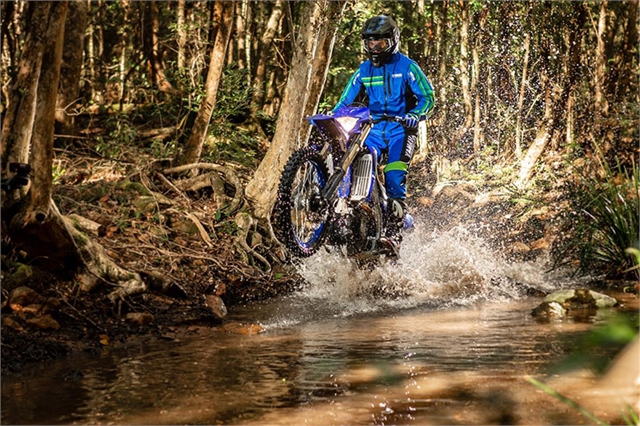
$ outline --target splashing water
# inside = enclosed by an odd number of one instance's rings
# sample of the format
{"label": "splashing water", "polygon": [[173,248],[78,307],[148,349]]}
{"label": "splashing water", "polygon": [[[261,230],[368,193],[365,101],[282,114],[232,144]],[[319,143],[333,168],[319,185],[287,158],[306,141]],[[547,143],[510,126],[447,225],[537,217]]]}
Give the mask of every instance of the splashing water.
{"label": "splashing water", "polygon": [[430,236],[418,224],[415,231],[405,236],[398,261],[385,260],[376,268],[362,269],[339,253],[322,251],[301,263],[299,273],[307,280],[304,288],[293,297],[300,303],[313,302],[322,306],[314,308],[336,316],[344,316],[388,309],[405,309],[420,306],[442,307],[471,305],[484,301],[507,301],[522,298],[529,288],[550,292],[560,286],[568,286],[566,275],[559,272],[547,273],[547,262],[544,258],[534,262],[508,263],[501,255],[490,249],[484,241],[465,228],[460,226],[443,233],[434,232]]}

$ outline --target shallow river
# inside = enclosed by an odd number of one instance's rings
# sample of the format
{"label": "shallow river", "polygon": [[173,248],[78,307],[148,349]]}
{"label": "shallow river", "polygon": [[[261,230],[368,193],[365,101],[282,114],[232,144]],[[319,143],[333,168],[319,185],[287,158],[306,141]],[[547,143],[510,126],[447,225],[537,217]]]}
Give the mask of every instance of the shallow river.
{"label": "shallow river", "polygon": [[541,299],[524,296],[521,283],[545,290],[577,284],[543,274],[541,265],[501,263],[482,243],[461,229],[439,237],[412,235],[403,247],[402,262],[369,272],[359,271],[337,256],[322,254],[300,266],[309,284],[298,292],[281,300],[231,309],[226,322],[241,330],[240,324],[260,324],[262,333],[242,334],[202,327],[179,339],[132,345],[126,349],[108,350],[99,355],[79,355],[32,368],[2,381],[2,424],[288,424],[347,425],[382,424],[569,424],[590,423],[577,413],[544,393],[523,379],[528,374],[581,399],[586,388],[597,386],[597,379],[586,373],[555,375],[549,370],[575,349],[584,333],[608,317],[607,311],[586,319],[540,323],[529,314]]}

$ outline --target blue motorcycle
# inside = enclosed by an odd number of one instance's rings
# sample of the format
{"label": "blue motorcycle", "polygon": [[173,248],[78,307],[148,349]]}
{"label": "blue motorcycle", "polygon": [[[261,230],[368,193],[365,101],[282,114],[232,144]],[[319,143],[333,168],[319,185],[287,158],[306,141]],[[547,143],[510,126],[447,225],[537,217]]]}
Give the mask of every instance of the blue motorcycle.
{"label": "blue motorcycle", "polygon": [[[294,152],[286,164],[280,179],[277,200],[273,209],[272,222],[276,236],[288,249],[294,257],[310,257],[322,246],[333,246],[344,250],[348,258],[367,261],[382,256],[397,257],[397,253],[381,242],[381,236],[385,235],[387,212],[387,196],[384,183],[384,174],[379,168],[380,160],[375,150],[367,147],[364,143],[374,123],[384,120],[403,122],[401,117],[384,116],[373,119],[367,107],[343,107],[332,115],[318,114],[307,118],[314,127],[308,146]],[[413,219],[407,214],[404,225],[405,229],[413,227]]]}

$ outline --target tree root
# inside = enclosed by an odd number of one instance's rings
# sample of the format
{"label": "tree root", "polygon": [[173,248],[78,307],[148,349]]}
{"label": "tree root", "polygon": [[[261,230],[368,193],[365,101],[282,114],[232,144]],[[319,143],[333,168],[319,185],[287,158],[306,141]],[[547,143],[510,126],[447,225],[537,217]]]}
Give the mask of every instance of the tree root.
{"label": "tree root", "polygon": [[243,186],[237,175],[231,168],[215,164],[207,163],[194,163],[181,166],[165,169],[164,173],[170,174],[177,173],[198,169],[211,170],[217,173],[222,173],[230,185],[234,186],[235,192],[233,198],[229,199],[224,192],[223,184],[219,183],[219,178],[214,173],[210,173],[177,182],[175,186],[183,190],[197,190],[210,185],[214,190],[218,199],[223,201],[219,202],[219,211],[224,208],[224,212],[228,217],[237,211],[243,202],[244,194]]}
{"label": "tree root", "polygon": [[130,271],[120,267],[108,256],[104,247],[94,241],[76,228],[73,220],[65,216],[61,216],[68,231],[75,243],[79,254],[83,262],[83,266],[87,273],[81,274],[79,277],[82,289],[86,291],[90,291],[96,288],[99,284],[104,283],[110,284],[118,288],[107,296],[112,302],[122,298],[127,295],[138,294],[148,290],[148,286],[144,282],[138,273]]}
{"label": "tree root", "polygon": [[266,274],[270,273],[272,269],[271,264],[261,255],[248,245],[247,240],[249,232],[254,223],[254,219],[247,213],[238,213],[235,218],[235,222],[240,230],[240,234],[236,238],[236,243],[247,253],[251,253],[252,256],[266,266]]}

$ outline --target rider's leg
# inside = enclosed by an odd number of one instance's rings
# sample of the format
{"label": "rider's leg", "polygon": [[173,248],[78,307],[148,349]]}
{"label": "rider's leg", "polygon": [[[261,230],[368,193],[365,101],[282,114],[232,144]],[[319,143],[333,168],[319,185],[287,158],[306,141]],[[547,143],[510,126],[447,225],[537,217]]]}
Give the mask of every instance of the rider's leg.
{"label": "rider's leg", "polygon": [[387,223],[387,237],[393,238],[400,242],[401,238],[400,232],[403,226],[404,220],[407,213],[407,207],[405,202],[406,196],[406,183],[409,165],[413,156],[415,147],[417,140],[417,130],[407,130],[403,128],[401,132],[396,132],[390,140],[389,147],[389,157],[387,166],[385,168],[385,178],[387,194],[389,197]]}

